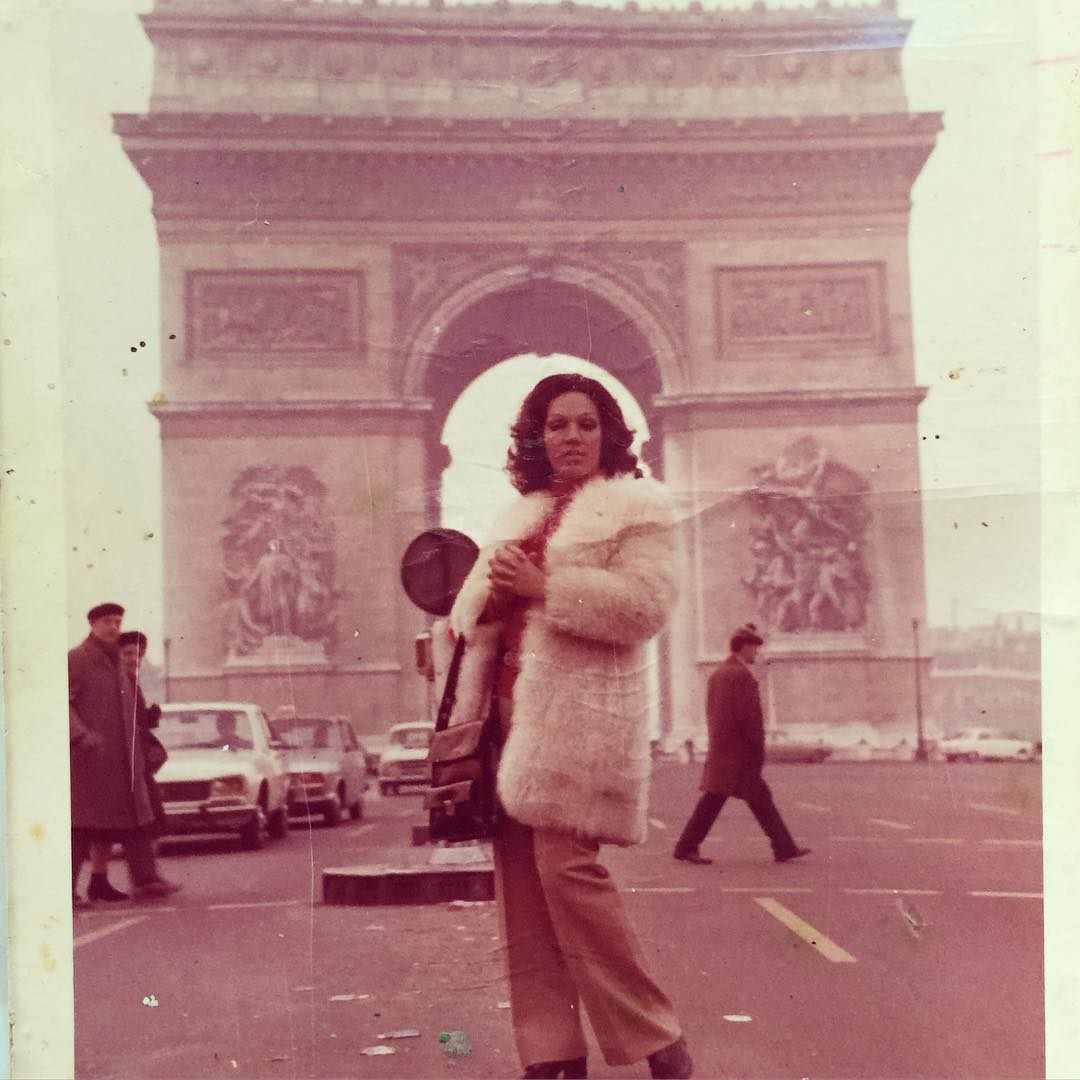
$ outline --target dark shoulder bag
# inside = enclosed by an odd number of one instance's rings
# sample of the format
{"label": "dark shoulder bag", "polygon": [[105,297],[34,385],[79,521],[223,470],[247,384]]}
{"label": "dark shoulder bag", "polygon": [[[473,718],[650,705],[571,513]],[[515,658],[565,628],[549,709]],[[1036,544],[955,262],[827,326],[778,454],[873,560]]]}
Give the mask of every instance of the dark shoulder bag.
{"label": "dark shoulder bag", "polygon": [[449,726],[449,720],[456,698],[457,684],[466,643],[463,636],[458,638],[448,671],[428,757],[432,771],[431,788],[425,793],[424,806],[429,812],[429,840],[464,841],[489,838],[495,835],[498,815],[495,782],[498,747],[498,718],[492,695],[492,705],[485,718]]}

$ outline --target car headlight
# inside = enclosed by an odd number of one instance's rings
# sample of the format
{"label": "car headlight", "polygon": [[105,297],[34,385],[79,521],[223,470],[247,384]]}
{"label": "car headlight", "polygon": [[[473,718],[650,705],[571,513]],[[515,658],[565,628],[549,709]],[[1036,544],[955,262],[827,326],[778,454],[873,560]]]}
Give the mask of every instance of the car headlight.
{"label": "car headlight", "polygon": [[239,775],[234,775],[218,778],[212,781],[210,787],[210,797],[243,796],[246,791],[246,781],[244,777]]}

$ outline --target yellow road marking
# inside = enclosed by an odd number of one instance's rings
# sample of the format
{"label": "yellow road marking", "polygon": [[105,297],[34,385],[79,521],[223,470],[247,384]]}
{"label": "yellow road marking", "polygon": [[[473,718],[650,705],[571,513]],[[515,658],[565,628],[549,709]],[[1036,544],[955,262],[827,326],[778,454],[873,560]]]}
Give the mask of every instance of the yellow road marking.
{"label": "yellow road marking", "polygon": [[73,947],[76,948],[93,942],[142,922],[147,920],[148,916],[144,915],[126,919],[94,931],[83,934],[73,939]]}
{"label": "yellow road marking", "polygon": [[839,963],[856,963],[854,957],[802,919],[789,909],[770,897],[755,897],[755,901],[802,940],[832,962]]}
{"label": "yellow road marking", "polygon": [[279,901],[271,901],[215,904],[206,906],[208,910],[233,910],[267,908],[296,906],[306,902],[301,900],[283,900]]}

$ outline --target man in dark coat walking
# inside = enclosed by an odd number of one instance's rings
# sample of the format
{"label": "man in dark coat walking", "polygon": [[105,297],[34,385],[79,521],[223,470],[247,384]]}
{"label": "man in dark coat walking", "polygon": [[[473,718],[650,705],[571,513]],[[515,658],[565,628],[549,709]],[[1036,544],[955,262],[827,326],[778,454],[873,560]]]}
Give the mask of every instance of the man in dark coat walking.
{"label": "man in dark coat walking", "polygon": [[68,652],[73,892],[76,898],[79,871],[93,841],[123,842],[136,898],[153,899],[173,894],[178,887],[158,877],[150,827],[155,819],[145,779],[142,738],[137,737],[137,701],[134,683],[119,667],[118,646],[124,609],[116,603],[96,605],[87,615],[91,630],[86,640]]}
{"label": "man in dark coat walking", "polygon": [[707,713],[709,744],[702,782],[702,795],[676,844],[674,855],[676,859],[700,865],[710,864],[713,860],[702,855],[699,849],[729,796],[744,799],[770,841],[775,861],[784,862],[809,854],[809,849],[797,846],[773,801],[772,794],[762,775],[765,757],[764,721],[758,684],[751,670],[759,649],[764,643],[752,623],[735,632],[730,641],[731,654],[713,673],[708,682]]}

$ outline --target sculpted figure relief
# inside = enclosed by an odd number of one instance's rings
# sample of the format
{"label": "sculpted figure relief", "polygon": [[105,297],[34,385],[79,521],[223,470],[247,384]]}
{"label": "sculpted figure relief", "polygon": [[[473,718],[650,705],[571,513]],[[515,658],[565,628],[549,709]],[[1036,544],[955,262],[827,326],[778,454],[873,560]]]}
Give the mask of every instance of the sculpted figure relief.
{"label": "sculpted figure relief", "polygon": [[824,449],[812,437],[804,437],[785,450],[774,464],[754,469],[755,484],[748,496],[757,518],[752,528],[753,573],[745,581],[770,628],[783,632],[856,630],[865,625],[871,582],[865,563],[865,535],[869,520],[866,481],[850,468],[829,459]]}
{"label": "sculpted figure relief", "polygon": [[230,491],[234,507],[224,523],[226,531],[222,542],[225,586],[227,591],[225,629],[227,646],[233,655],[246,655],[256,650],[267,636],[289,637],[328,644],[334,633],[334,566],[333,535],[323,504],[325,488],[307,467],[258,466],[242,471]]}

